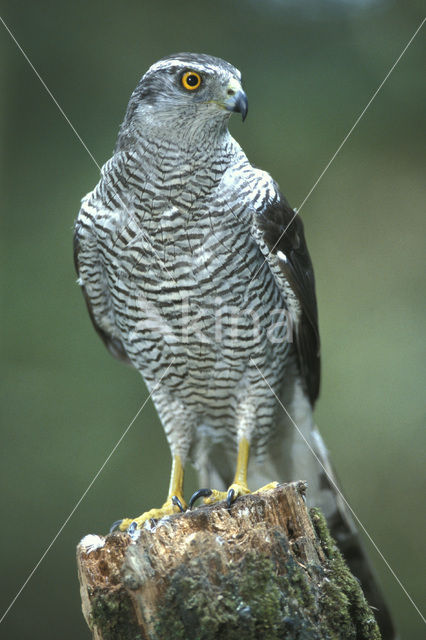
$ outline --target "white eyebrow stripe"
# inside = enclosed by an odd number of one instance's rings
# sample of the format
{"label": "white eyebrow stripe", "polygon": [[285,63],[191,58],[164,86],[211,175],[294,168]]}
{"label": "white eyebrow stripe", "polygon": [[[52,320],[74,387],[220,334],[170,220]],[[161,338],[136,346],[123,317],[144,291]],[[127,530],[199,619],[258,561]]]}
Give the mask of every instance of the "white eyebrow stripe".
{"label": "white eyebrow stripe", "polygon": [[218,67],[206,64],[197,63],[197,62],[191,63],[183,61],[179,59],[168,59],[170,60],[162,61],[158,62],[151,66],[148,72],[157,71],[163,69],[168,69],[173,66],[177,67],[186,68],[190,68],[202,72],[207,70],[210,71],[221,71]]}
{"label": "white eyebrow stripe", "polygon": [[156,63],[151,66],[149,70],[159,70],[164,68],[168,68],[171,66],[185,66],[185,64],[182,60],[176,59],[170,59],[166,61],[161,61]]}

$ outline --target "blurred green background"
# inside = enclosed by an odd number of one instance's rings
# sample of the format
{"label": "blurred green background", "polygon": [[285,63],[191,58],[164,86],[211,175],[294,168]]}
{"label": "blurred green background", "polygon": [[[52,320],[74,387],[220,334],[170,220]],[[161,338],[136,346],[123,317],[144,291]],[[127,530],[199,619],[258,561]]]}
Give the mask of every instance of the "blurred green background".
{"label": "blurred green background", "polygon": [[[420,33],[302,210],[307,239],[316,270],[323,358],[323,385],[316,415],[348,500],[413,598],[422,607],[424,603],[424,388],[423,349],[424,155],[424,33]],[[2,389],[1,492],[1,611],[5,610],[88,486],[147,395],[139,374],[112,359],[94,332],[77,285],[72,262],[72,228],[81,197],[98,181],[98,170],[8,34],[1,27],[2,244]],[[230,1],[84,2],[14,2],[3,2],[3,17],[100,165],[109,158],[130,93],[147,67],[161,56],[184,50],[207,52],[229,60],[241,69],[250,104],[250,114],[243,126],[235,117],[230,127],[253,163],[271,172],[294,207],[298,207],[422,19],[421,2]],[[77,542],[87,533],[104,533],[115,519],[161,504],[168,486],[169,450],[150,402],[82,501],[0,627],[1,638],[73,639],[90,637],[81,614],[74,553]],[[404,640],[425,638],[421,619],[376,552],[370,551]],[[194,473],[188,474],[187,495],[196,487]]]}

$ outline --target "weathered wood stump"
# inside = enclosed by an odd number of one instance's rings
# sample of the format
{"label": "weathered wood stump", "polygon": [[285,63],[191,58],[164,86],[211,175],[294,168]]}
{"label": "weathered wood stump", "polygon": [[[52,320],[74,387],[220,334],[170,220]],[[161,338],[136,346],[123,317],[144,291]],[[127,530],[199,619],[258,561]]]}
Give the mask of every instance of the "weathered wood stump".
{"label": "weathered wood stump", "polygon": [[308,512],[304,500],[305,484],[290,483],[268,492],[239,497],[228,511],[224,503],[200,508],[150,523],[132,537],[124,533],[115,532],[105,537],[87,536],[78,544],[77,557],[83,612],[95,640],[215,640],[276,640],[280,639],[319,640],[377,640],[380,635],[373,615],[365,600],[358,582],[351,574],[329,534],[322,515],[315,509]]}

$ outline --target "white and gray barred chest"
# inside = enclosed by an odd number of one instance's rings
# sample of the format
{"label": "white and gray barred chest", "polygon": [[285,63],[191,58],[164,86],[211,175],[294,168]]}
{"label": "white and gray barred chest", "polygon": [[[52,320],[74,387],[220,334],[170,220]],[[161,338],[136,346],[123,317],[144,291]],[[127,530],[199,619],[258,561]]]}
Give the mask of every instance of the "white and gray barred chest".
{"label": "white and gray barred chest", "polygon": [[[144,164],[143,155],[121,154],[112,159],[103,179],[93,193],[89,203],[97,213],[92,218],[111,297],[118,334],[131,360],[150,383],[164,375],[163,383],[202,410],[201,404],[215,404],[222,394],[247,383],[243,381],[250,368],[250,358],[254,358],[261,371],[278,378],[282,373],[288,328],[284,301],[250,231],[252,216],[267,198],[272,196],[273,183],[267,174],[253,169],[239,149],[232,159],[232,172],[226,151],[215,159],[186,164],[169,152],[161,165]],[[163,150],[150,147],[150,153],[158,154]]]}

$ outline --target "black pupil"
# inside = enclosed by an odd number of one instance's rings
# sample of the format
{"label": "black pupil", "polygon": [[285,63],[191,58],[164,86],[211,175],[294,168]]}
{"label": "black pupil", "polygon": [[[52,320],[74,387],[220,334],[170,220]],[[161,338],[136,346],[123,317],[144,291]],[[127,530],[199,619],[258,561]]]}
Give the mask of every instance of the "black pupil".
{"label": "black pupil", "polygon": [[187,84],[192,87],[197,85],[199,83],[199,79],[196,75],[192,74],[190,75],[188,75],[186,79]]}

